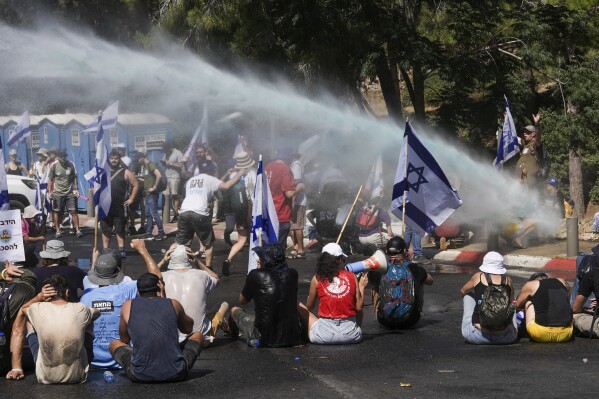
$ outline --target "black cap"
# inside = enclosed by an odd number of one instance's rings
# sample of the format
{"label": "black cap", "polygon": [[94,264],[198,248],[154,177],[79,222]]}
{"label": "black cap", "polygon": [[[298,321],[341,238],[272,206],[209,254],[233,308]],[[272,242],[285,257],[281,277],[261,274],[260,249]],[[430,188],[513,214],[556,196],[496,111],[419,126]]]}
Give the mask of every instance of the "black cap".
{"label": "black cap", "polygon": [[387,255],[392,256],[394,256],[405,253],[406,249],[406,244],[403,238],[396,236],[395,236],[388,240],[388,241],[386,245],[386,251]]}
{"label": "black cap", "polygon": [[271,244],[266,244],[261,247],[255,247],[252,249],[258,256],[262,262],[262,266],[268,269],[276,268],[281,266],[286,265],[286,261],[285,252],[284,248],[280,244],[275,243]]}

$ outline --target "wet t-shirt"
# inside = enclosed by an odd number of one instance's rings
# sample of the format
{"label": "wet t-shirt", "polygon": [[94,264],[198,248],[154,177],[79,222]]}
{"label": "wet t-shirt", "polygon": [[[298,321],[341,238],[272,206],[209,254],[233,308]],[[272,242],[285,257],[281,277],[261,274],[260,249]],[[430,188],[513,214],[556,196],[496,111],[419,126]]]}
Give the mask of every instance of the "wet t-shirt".
{"label": "wet t-shirt", "polygon": [[68,383],[81,383],[86,381],[89,367],[87,355],[84,346],[85,329],[91,321],[92,312],[90,308],[81,303],[70,303],[59,305],[47,302],[33,303],[27,310],[27,316],[37,333],[39,344],[39,350],[36,365],[36,375],[39,383],[45,384]]}
{"label": "wet t-shirt", "polygon": [[255,320],[254,324],[260,334],[260,342],[262,346],[278,347],[299,345],[301,341],[299,319],[297,309],[298,274],[295,269],[285,267],[273,270],[255,269],[248,273],[242,294],[248,301],[255,300]]}
{"label": "wet t-shirt", "polygon": [[186,184],[186,196],[182,204],[181,203],[180,213],[191,211],[204,216],[209,216],[209,204],[218,190],[219,185],[223,182],[212,176],[205,174],[200,174],[189,179]]}

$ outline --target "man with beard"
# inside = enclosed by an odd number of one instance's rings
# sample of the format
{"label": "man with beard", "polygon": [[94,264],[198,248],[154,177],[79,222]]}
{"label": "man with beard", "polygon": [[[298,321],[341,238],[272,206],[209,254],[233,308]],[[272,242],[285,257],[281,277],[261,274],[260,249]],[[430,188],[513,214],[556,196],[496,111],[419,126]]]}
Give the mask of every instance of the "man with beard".
{"label": "man with beard", "polygon": [[66,151],[59,148],[56,152],[56,161],[51,164],[48,177],[48,192],[52,202],[52,207],[56,232],[56,238],[61,237],[63,233],[61,229],[61,224],[63,212],[65,207],[72,216],[74,232],[78,238],[84,236],[79,228],[79,220],[77,210],[77,198],[79,197],[77,172],[74,164],[66,159]]}
{"label": "man with beard", "polygon": [[[126,256],[124,247],[125,243],[125,228],[126,222],[125,207],[127,207],[134,201],[138,191],[138,182],[136,176],[128,169],[124,167],[121,161],[120,153],[113,149],[109,155],[109,160],[111,171],[111,195],[112,199],[110,209],[105,219],[100,222],[102,233],[102,241],[104,250],[110,246],[110,239],[113,229],[115,233],[119,251],[122,257]],[[127,192],[131,193],[127,198]]]}

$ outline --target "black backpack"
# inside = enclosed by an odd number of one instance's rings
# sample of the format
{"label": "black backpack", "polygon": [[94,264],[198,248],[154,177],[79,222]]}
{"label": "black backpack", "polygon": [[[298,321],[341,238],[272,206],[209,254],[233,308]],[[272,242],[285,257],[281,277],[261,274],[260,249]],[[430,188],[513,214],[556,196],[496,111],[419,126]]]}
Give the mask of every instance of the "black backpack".
{"label": "black backpack", "polygon": [[511,303],[509,290],[507,284],[507,279],[505,275],[501,275],[501,282],[498,286],[493,283],[491,277],[488,273],[484,273],[488,285],[483,294],[482,302],[479,308],[479,315],[480,325],[488,330],[499,331],[506,329],[513,320],[515,310],[515,306]]}
{"label": "black backpack", "polygon": [[16,283],[12,282],[4,282],[0,284],[0,331],[4,331],[4,329],[8,324],[10,317],[9,300],[16,285]]}
{"label": "black backpack", "polygon": [[156,186],[156,191],[157,193],[161,193],[166,190],[167,186],[167,179],[166,174],[164,169],[157,167],[161,173],[161,177]]}
{"label": "black backpack", "polygon": [[246,188],[243,178],[240,178],[233,186],[229,188],[228,193],[229,204],[232,211],[236,212],[248,209],[248,200]]}

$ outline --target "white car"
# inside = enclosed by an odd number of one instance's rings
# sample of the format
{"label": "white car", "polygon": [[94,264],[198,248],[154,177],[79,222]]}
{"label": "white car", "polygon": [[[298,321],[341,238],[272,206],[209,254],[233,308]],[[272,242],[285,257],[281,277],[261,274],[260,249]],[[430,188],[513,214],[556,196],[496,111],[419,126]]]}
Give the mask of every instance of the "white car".
{"label": "white car", "polygon": [[9,194],[10,206],[11,209],[17,209],[22,212],[26,206],[35,205],[36,189],[37,185],[35,180],[28,177],[12,175],[7,175],[8,190]]}

